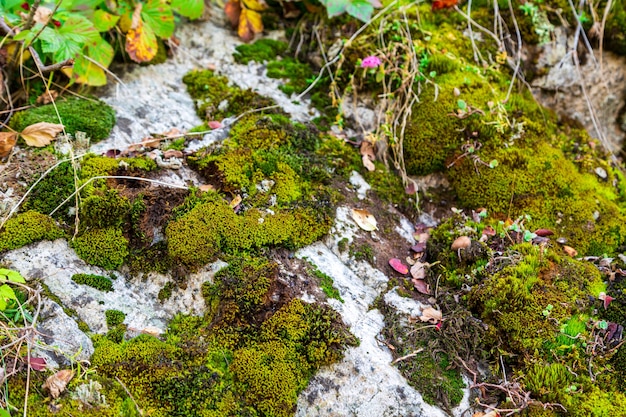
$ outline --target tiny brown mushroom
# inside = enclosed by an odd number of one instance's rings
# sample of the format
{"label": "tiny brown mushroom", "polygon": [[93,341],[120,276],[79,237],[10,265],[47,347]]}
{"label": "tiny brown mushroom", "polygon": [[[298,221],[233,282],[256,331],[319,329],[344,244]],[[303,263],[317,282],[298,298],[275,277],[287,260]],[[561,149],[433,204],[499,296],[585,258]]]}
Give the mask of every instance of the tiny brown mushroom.
{"label": "tiny brown mushroom", "polygon": [[459,259],[461,258],[461,250],[469,248],[471,244],[471,239],[467,236],[460,236],[454,240],[451,246],[451,249],[457,252]]}

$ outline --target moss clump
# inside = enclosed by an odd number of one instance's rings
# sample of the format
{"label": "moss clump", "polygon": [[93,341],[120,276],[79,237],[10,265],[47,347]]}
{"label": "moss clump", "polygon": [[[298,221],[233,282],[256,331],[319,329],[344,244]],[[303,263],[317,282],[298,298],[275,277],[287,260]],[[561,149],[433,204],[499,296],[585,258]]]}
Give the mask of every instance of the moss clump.
{"label": "moss clump", "polygon": [[284,84],[278,87],[279,89],[288,95],[295,93],[299,93],[305,90],[308,85],[313,73],[309,64],[303,63],[291,57],[285,57],[284,59],[269,62],[267,66],[267,76],[271,78],[284,79],[289,80]]}
{"label": "moss clump", "polygon": [[247,64],[251,61],[255,61],[261,63],[265,61],[270,61],[274,59],[279,55],[283,54],[288,49],[288,44],[284,42],[270,39],[260,39],[251,44],[243,44],[236,47],[236,51],[233,55],[236,62],[242,64]]}
{"label": "moss clump", "polygon": [[[61,164],[53,170],[35,186],[32,190],[30,198],[25,202],[24,207],[30,209],[43,213],[50,213],[59,207],[61,203],[73,193],[75,189],[75,173],[71,163],[67,162]],[[58,216],[65,211],[59,210],[55,216]]]}
{"label": "moss clump", "polygon": [[99,266],[111,270],[117,268],[122,264],[129,253],[128,246],[128,241],[123,235],[121,230],[113,228],[106,228],[102,229],[92,229],[87,231],[82,235],[76,238],[71,244],[79,257],[89,264]]}
{"label": "moss clump", "polygon": [[86,100],[75,98],[71,98],[66,100],[59,100],[55,104],[61,118],[60,122],[55,109],[51,104],[22,111],[17,113],[11,118],[10,127],[18,131],[22,131],[26,127],[39,122],[62,123],[65,127],[66,132],[73,135],[78,131],[84,132],[91,139],[92,144],[108,137],[115,123],[115,112],[110,106],[103,102],[98,100]]}
{"label": "moss clump", "polygon": [[242,114],[247,110],[271,106],[275,103],[271,99],[261,96],[249,89],[245,90],[229,85],[226,77],[215,75],[213,71],[207,70],[196,70],[189,73],[183,77],[183,81],[187,86],[187,90],[195,102],[197,113],[202,120],[212,121]]}
{"label": "moss clump", "polygon": [[85,274],[81,273],[79,274],[75,274],[72,276],[72,280],[77,283],[83,285],[87,285],[91,287],[105,292],[109,292],[113,290],[112,281],[108,278],[103,276],[91,274]]}
{"label": "moss clump", "polygon": [[[607,17],[606,24],[604,28],[604,40],[606,48],[622,56],[626,55],[626,4],[622,1],[616,1],[612,3],[611,10]],[[598,10],[603,10],[606,6],[606,0],[598,3]]]}
{"label": "moss clump", "polygon": [[53,219],[46,215],[33,211],[29,211],[19,214],[7,221],[2,231],[0,231],[0,253],[9,250],[13,250],[37,241],[44,240],[54,240],[65,235]]}
{"label": "moss clump", "polygon": [[106,189],[97,189],[90,195],[82,200],[80,209],[81,221],[81,226],[88,228],[105,228],[107,227],[120,228],[126,223],[132,207],[127,198],[120,196],[118,190]]}
{"label": "moss clump", "polygon": [[121,311],[117,310],[106,310],[105,313],[107,326],[110,327],[114,327],[118,325],[122,324],[126,317],[125,313]]}

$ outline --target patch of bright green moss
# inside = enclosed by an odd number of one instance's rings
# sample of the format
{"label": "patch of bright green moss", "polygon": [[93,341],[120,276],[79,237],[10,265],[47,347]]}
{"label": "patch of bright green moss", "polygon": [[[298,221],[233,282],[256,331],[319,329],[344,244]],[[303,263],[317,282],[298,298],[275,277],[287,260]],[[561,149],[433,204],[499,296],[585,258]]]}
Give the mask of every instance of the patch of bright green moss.
{"label": "patch of bright green moss", "polygon": [[85,132],[93,144],[108,137],[115,123],[115,112],[110,106],[103,102],[98,100],[86,100],[75,98],[71,98],[66,100],[58,100],[55,104],[61,118],[60,122],[54,107],[50,104],[18,112],[11,118],[10,127],[15,130],[20,131],[33,124],[41,122],[56,123],[62,123],[65,127],[66,132],[73,135],[78,131]]}
{"label": "patch of bright green moss", "polygon": [[126,317],[125,313],[121,311],[117,310],[106,310],[105,313],[107,326],[112,327],[122,324]]}
{"label": "patch of bright green moss", "polygon": [[65,235],[53,219],[46,215],[33,211],[28,211],[19,214],[8,220],[0,233],[0,253],[9,250],[13,250],[37,241],[44,240],[54,240]]}
{"label": "patch of bright green moss", "polygon": [[95,228],[104,228],[108,227],[121,228],[127,221],[131,207],[131,204],[126,197],[120,197],[118,190],[106,189],[103,190],[99,189],[94,191],[91,195],[82,200],[80,209],[81,221],[81,226]]}
{"label": "patch of bright green moss", "polygon": [[236,51],[233,55],[236,62],[242,64],[247,64],[251,61],[253,61],[261,63],[265,61],[270,61],[274,59],[279,55],[283,54],[287,49],[288,45],[284,42],[271,39],[260,39],[250,44],[243,44],[236,47]]}
{"label": "patch of bright green moss", "polygon": [[112,285],[111,279],[103,276],[91,274],[85,274],[82,273],[78,274],[74,274],[71,279],[78,284],[87,285],[104,292],[109,292],[113,290]]}
{"label": "patch of bright green moss", "polygon": [[303,63],[291,57],[284,57],[286,58],[269,62],[267,66],[267,76],[271,78],[284,79],[289,80],[278,88],[288,95],[296,93],[300,93],[306,89],[309,84],[309,80],[313,77],[313,73],[309,64]]}
{"label": "patch of bright green moss", "polygon": [[[29,199],[25,202],[24,207],[30,209],[43,213],[50,213],[54,210],[68,197],[75,191],[75,173],[70,162],[64,162],[54,169],[33,188]],[[62,213],[66,210],[61,210],[56,213]]]}
{"label": "patch of bright green moss", "polygon": [[203,120],[210,121],[221,120],[227,117],[236,116],[241,114],[248,110],[266,107],[273,105],[274,103],[271,99],[261,96],[249,89],[245,90],[229,85],[226,77],[215,75],[213,71],[207,70],[194,70],[183,77],[183,82],[187,85],[187,89],[189,93],[194,100],[198,116]]}
{"label": "patch of bright green moss", "polygon": [[83,234],[72,241],[71,245],[74,249],[79,257],[89,264],[99,266],[111,270],[115,269],[123,263],[129,252],[128,247],[128,241],[123,235],[121,230],[114,228],[106,228],[102,229],[90,229]]}

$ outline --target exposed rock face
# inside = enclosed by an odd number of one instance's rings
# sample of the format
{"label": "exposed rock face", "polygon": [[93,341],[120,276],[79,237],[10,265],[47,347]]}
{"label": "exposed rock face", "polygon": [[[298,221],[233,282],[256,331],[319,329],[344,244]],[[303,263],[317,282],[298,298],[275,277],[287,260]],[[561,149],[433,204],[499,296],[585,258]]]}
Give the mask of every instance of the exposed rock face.
{"label": "exposed rock face", "polygon": [[580,53],[582,46],[578,47],[578,58],[580,62],[578,66],[574,56],[576,52],[575,37],[560,26],[554,33],[554,40],[550,43],[542,46],[536,65],[538,71],[546,70],[546,74],[531,81],[533,93],[539,102],[545,106],[554,109],[560,116],[573,119],[581,123],[593,137],[600,139],[605,147],[612,152],[618,152],[622,147],[626,133],[624,120],[620,118],[626,108],[624,100],[626,96],[626,58],[605,51],[601,58],[597,50],[592,57],[587,51]]}

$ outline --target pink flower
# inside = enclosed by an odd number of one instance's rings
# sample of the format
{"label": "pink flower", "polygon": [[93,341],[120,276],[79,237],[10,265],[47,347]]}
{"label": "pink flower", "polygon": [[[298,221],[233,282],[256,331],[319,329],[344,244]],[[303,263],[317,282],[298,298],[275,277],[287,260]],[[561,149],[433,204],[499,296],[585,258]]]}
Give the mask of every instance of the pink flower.
{"label": "pink flower", "polygon": [[381,60],[378,57],[374,56],[368,56],[362,60],[361,65],[362,68],[376,68],[381,64]]}

